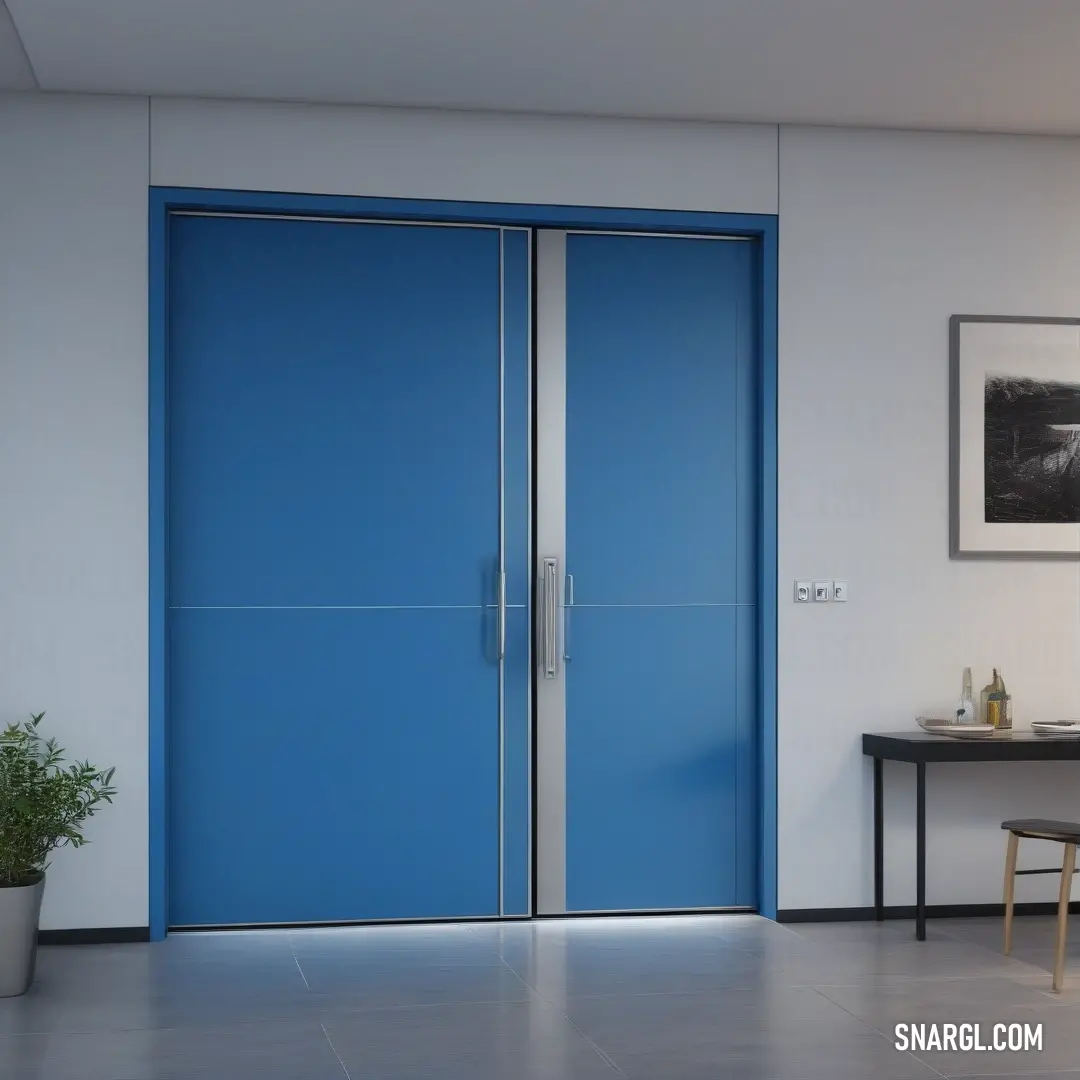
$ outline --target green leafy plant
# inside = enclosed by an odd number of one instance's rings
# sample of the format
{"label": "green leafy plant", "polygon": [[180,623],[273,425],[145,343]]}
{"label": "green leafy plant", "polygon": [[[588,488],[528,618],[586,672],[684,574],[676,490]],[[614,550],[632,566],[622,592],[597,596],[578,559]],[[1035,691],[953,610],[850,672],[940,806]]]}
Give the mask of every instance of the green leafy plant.
{"label": "green leafy plant", "polygon": [[43,712],[20,724],[10,724],[0,734],[0,888],[35,884],[46,871],[49,854],[65,846],[79,847],[86,843],[81,828],[100,803],[111,803],[116,791],[111,785],[115,769],[101,770],[85,761],[64,766],[64,749],[58,746],[55,738],[44,739],[37,729],[43,718]]}

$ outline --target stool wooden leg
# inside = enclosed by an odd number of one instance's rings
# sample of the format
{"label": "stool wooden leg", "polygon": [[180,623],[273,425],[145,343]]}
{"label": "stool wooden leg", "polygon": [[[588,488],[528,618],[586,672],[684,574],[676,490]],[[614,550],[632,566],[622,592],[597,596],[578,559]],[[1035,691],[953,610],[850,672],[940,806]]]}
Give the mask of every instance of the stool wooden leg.
{"label": "stool wooden leg", "polygon": [[1066,948],[1068,912],[1073,874],[1075,869],[1075,861],[1076,847],[1075,843],[1065,843],[1060,885],[1057,921],[1057,936],[1053,982],[1053,991],[1059,993],[1062,989]]}
{"label": "stool wooden leg", "polygon": [[1004,903],[1005,907],[1004,924],[1004,952],[1007,956],[1011,951],[1012,939],[1015,875],[1018,851],[1019,837],[1016,833],[1009,832],[1008,836],[1004,886]]}

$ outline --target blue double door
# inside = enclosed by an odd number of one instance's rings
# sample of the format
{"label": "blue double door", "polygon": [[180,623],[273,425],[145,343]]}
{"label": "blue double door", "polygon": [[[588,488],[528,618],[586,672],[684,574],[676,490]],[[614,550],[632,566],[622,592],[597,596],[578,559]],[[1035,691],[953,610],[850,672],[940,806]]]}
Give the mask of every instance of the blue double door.
{"label": "blue double door", "polygon": [[169,925],[181,927],[507,916],[582,911],[716,908],[754,905],[755,828],[754,295],[751,244],[736,241],[539,232],[524,229],[173,214],[169,222],[168,551]]}

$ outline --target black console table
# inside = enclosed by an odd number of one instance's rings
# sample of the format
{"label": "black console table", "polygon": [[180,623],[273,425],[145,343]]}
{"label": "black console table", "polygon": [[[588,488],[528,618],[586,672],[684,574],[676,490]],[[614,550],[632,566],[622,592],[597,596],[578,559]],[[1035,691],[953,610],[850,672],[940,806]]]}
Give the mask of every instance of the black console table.
{"label": "black console table", "polygon": [[[875,916],[878,921],[884,920],[883,783],[883,760],[891,760],[915,763],[916,769],[916,938],[922,942],[926,937],[925,864],[926,844],[925,778],[927,762],[962,762],[1080,760],[1080,739],[1069,736],[1035,735],[1028,731],[1001,732],[990,737],[964,739],[935,735],[918,730],[901,733],[863,733],[863,753],[874,760],[874,894]],[[1032,808],[1033,816],[1039,808]]]}

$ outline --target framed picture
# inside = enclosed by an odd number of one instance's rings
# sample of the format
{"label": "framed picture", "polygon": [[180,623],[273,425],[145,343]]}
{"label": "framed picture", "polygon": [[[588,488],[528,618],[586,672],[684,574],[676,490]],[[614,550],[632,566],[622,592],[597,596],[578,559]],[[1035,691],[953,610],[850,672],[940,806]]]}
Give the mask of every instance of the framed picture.
{"label": "framed picture", "polygon": [[1080,319],[953,315],[950,320],[951,397],[951,553],[954,558],[1005,557],[1080,559]]}

